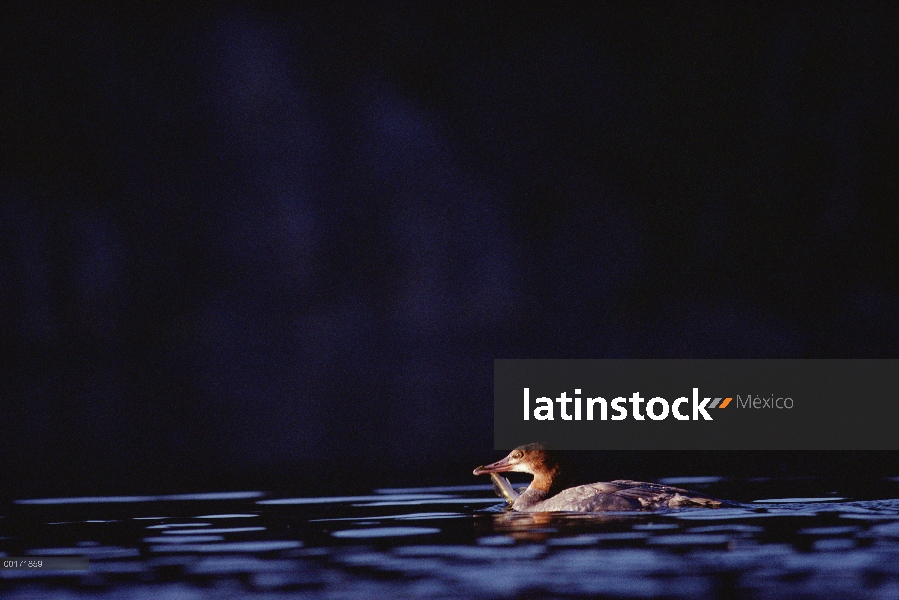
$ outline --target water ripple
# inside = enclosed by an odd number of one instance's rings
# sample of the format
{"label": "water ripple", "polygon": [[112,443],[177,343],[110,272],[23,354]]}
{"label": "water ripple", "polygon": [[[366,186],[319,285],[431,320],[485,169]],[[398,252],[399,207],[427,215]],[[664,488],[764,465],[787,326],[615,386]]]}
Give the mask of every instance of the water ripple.
{"label": "water ripple", "polygon": [[[893,598],[899,590],[899,498],[872,498],[850,501],[824,495],[836,487],[821,487],[820,494],[802,498],[790,482],[765,481],[766,498],[726,509],[693,508],[589,514],[505,512],[489,486],[441,486],[426,488],[384,488],[363,496],[303,498],[266,497],[261,491],[224,500],[219,494],[20,500],[9,514],[0,514],[0,553],[33,557],[86,556],[91,560],[89,572],[37,572],[0,570],[6,598],[78,597],[84,600],[123,598],[162,600],[201,597],[296,598],[517,598],[562,597],[698,598],[731,597],[774,598]],[[667,482],[703,484],[707,493],[728,498],[727,481],[716,477],[666,478]],[[164,517],[156,500],[182,498],[186,504],[165,504],[172,514]],[[198,499],[219,503],[196,518]],[[805,484],[805,493],[817,491]]]}

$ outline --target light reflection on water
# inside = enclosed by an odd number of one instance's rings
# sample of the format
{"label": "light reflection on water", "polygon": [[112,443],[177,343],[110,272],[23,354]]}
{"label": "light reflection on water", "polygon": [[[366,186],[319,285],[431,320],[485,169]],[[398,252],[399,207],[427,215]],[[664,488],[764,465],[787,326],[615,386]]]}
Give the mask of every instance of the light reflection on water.
{"label": "light reflection on water", "polygon": [[[899,480],[888,481],[893,499],[849,500],[832,494],[821,497],[792,497],[787,481],[771,497],[751,499],[739,507],[716,509],[687,508],[660,512],[612,512],[600,514],[527,514],[503,512],[489,485],[375,490],[372,495],[316,498],[272,498],[261,492],[23,500],[3,508],[0,520],[0,551],[6,556],[88,556],[92,564],[89,572],[0,571],[0,591],[8,598],[76,597],[83,598],[321,598],[488,598],[617,596],[635,598],[793,597],[898,598],[899,590]],[[727,481],[717,477],[667,478],[719,497],[731,497]]]}
{"label": "light reflection on water", "polygon": [[194,494],[187,494],[152,496],[113,496],[58,498],[24,499],[15,501],[16,504],[29,505],[52,505],[91,504],[138,503],[165,501],[241,500],[263,497],[263,492],[250,491],[252,492],[221,492]]}

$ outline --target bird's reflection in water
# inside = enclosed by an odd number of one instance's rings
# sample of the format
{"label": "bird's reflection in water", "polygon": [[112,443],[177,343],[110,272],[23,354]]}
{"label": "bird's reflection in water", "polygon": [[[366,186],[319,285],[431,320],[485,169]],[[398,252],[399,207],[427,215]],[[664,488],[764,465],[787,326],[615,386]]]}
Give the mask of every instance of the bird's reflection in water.
{"label": "bird's reflection in water", "polygon": [[506,535],[515,541],[544,542],[550,539],[557,539],[561,536],[600,532],[630,531],[637,524],[648,521],[650,517],[644,513],[627,512],[579,513],[556,513],[547,512],[529,513],[510,510],[506,512],[484,512],[476,515],[474,522],[476,533],[480,535]]}

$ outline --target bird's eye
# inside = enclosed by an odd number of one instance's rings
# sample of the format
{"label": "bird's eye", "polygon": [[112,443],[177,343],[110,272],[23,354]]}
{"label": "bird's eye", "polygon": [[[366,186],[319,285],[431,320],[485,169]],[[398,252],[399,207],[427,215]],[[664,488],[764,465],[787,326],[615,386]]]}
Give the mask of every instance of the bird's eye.
{"label": "bird's eye", "polygon": [[522,457],[523,453],[520,451],[516,451],[512,454],[512,458],[514,459],[518,459]]}

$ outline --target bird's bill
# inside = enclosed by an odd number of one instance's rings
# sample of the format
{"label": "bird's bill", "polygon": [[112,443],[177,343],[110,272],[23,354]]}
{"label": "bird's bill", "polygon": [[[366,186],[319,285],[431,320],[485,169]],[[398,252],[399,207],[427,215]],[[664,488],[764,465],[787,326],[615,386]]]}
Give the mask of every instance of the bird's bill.
{"label": "bird's bill", "polygon": [[509,456],[508,456],[498,461],[487,465],[477,467],[473,472],[474,475],[480,475],[494,473],[508,472],[513,470],[513,466],[510,462]]}

